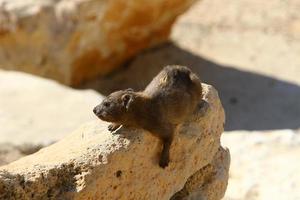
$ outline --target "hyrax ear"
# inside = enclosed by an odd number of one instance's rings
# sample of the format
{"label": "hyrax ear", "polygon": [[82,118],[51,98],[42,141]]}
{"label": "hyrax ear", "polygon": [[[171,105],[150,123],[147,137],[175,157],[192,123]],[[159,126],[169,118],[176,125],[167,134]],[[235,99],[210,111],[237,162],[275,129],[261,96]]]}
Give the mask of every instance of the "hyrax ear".
{"label": "hyrax ear", "polygon": [[125,91],[131,92],[135,91],[131,88],[126,89]]}
{"label": "hyrax ear", "polygon": [[125,94],[120,98],[122,99],[122,103],[123,105],[126,109],[127,111],[129,109],[131,102],[132,104],[133,99],[133,95],[131,94]]}

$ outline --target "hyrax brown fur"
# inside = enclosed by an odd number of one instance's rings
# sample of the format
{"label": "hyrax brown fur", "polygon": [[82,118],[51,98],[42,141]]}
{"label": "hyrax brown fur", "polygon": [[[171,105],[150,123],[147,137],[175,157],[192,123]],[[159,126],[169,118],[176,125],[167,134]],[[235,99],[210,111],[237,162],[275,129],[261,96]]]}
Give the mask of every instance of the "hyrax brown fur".
{"label": "hyrax brown fur", "polygon": [[145,89],[145,91],[135,92],[131,89],[124,90],[113,92],[103,100],[103,102],[94,108],[93,112],[101,119],[112,123],[108,128],[111,132],[123,125],[131,126],[144,129],[148,131],[161,140],[163,144],[163,148],[161,154],[159,164],[162,168],[168,167],[169,159],[169,152],[175,131],[177,126],[184,121],[187,116],[193,112],[197,105],[201,101],[202,95],[202,91],[201,82],[197,75],[191,72],[189,68],[182,66],[167,66],[155,77]]}

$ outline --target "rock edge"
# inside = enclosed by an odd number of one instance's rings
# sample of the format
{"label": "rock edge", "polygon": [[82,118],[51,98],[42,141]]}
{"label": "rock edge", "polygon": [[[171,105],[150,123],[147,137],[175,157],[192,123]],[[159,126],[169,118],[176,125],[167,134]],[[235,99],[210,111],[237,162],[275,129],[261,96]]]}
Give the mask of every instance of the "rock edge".
{"label": "rock edge", "polygon": [[158,157],[161,146],[158,140],[144,131],[126,127],[119,129],[116,134],[112,134],[107,131],[107,123],[100,121],[95,121],[85,124],[71,134],[60,141],[33,154],[0,168],[0,199],[171,199],[203,199],[214,200],[221,199],[224,195],[228,180],[229,156],[229,151],[220,146],[220,137],[223,131],[224,119],[224,112],[216,90],[211,86],[203,84],[204,100],[198,107],[190,118],[184,122],[176,135],[171,150],[171,162],[167,168],[163,169],[158,166]]}

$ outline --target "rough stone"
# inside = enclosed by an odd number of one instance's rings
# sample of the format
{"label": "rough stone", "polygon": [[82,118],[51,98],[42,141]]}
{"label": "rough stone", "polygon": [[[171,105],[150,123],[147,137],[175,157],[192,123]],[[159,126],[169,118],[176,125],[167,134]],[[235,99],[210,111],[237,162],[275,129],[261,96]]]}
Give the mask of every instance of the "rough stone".
{"label": "rough stone", "polygon": [[229,169],[230,162],[229,149],[223,149],[221,146],[218,151],[215,155],[212,162],[199,170],[196,173],[189,177],[182,190],[181,190],[172,196],[171,200],[207,200],[222,199],[227,188],[227,184],[225,184],[229,177],[228,173]]}
{"label": "rough stone", "polygon": [[[188,195],[192,195],[203,199],[216,200],[222,197],[227,184],[227,177],[229,161],[229,151],[220,147],[220,136],[223,131],[224,117],[224,112],[216,91],[213,87],[204,84],[204,101],[196,108],[194,113],[184,122],[176,134],[171,150],[171,161],[169,166],[163,169],[158,166],[158,157],[161,146],[159,140],[145,131],[123,126],[114,135],[107,130],[108,123],[99,120],[88,123],[60,141],[33,154],[0,168],[0,199],[113,199],[170,199],[174,194],[182,189],[187,191]],[[221,191],[214,197],[215,190]]]}
{"label": "rough stone", "polygon": [[177,16],[185,11],[196,0],[164,0],[154,1],[142,0],[138,1],[134,0],[101,0],[97,1],[91,0],[78,0],[74,1],[62,0],[49,0],[45,1],[27,0],[0,0],[0,67],[6,69],[13,70],[20,70],[55,79],[66,84],[76,85],[82,81],[99,75],[103,75],[111,71],[132,56],[141,50],[167,40],[171,27]]}
{"label": "rough stone", "polygon": [[74,90],[52,81],[19,72],[10,72],[0,70],[0,125],[1,129],[0,134],[0,145],[7,143],[19,146],[24,144],[37,145],[47,145],[60,139],[73,130],[80,124],[84,123],[96,118],[90,109],[102,100],[102,96],[91,90]]}

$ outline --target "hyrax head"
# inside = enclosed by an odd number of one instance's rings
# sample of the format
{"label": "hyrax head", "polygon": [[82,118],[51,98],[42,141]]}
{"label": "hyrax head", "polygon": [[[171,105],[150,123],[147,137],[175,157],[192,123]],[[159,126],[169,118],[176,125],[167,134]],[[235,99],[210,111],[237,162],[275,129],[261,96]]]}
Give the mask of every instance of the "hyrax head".
{"label": "hyrax head", "polygon": [[93,111],[98,118],[105,121],[118,123],[124,122],[126,119],[126,114],[128,111],[134,97],[134,93],[132,89],[126,89],[128,90],[123,90],[114,92],[112,93],[108,96],[98,105],[93,109]]}

